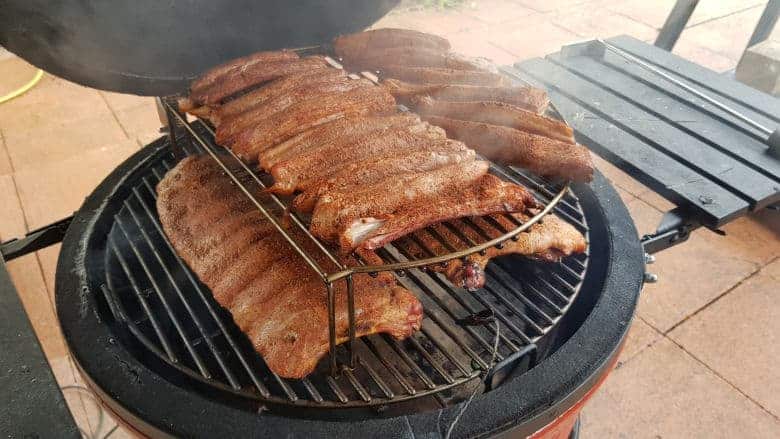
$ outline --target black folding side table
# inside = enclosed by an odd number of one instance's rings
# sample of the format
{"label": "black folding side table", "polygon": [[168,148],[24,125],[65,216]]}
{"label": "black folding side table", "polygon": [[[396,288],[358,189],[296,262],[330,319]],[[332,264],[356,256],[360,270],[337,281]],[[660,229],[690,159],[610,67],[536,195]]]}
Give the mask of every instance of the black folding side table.
{"label": "black folding side table", "polygon": [[715,231],[721,226],[750,212],[776,206],[780,199],[780,158],[768,139],[767,129],[774,131],[780,126],[780,100],[653,46],[627,36],[620,36],[603,41],[596,40],[565,47],[557,53],[524,61],[504,70],[519,80],[547,89],[557,109],[575,130],[578,140],[602,157],[675,204],[676,208],[666,213],[656,233],[643,237],[646,252],[653,253],[686,240],[693,229],[703,225]]}

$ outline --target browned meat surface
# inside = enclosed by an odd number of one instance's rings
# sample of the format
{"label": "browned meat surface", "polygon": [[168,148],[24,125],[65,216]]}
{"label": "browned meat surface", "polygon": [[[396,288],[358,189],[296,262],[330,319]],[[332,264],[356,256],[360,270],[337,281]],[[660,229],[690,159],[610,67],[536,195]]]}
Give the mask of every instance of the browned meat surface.
{"label": "browned meat surface", "polygon": [[321,125],[297,135],[260,153],[259,158],[260,166],[264,169],[269,170],[276,164],[292,158],[316,147],[320,147],[335,142],[343,143],[356,141],[376,131],[406,127],[421,123],[419,117],[411,113],[400,113],[387,116],[364,116],[344,118],[327,124]]}
{"label": "browned meat surface", "polygon": [[198,106],[193,100],[188,97],[185,97],[177,99],[177,103],[178,107],[181,112],[189,112],[194,109],[198,107]]}
{"label": "browned meat surface", "polygon": [[426,116],[438,116],[447,118],[505,126],[571,144],[575,143],[573,131],[568,125],[560,121],[545,117],[513,105],[499,102],[451,102],[436,100],[427,96],[414,99],[414,108],[417,113]]}
{"label": "browned meat surface", "polygon": [[214,105],[219,103],[224,99],[246,89],[271,80],[297,73],[319,69],[331,68],[320,55],[299,59],[285,60],[274,62],[253,64],[246,67],[234,70],[228,73],[210,87],[192,92],[190,98],[195,102],[199,104]]}
{"label": "browned meat surface", "polygon": [[487,62],[452,53],[447,53],[436,50],[417,47],[393,47],[379,49],[351,58],[344,58],[343,65],[351,71],[370,70],[381,70],[384,66],[393,64],[411,67],[431,67],[468,70],[480,70],[492,68]]}
{"label": "browned meat surface", "polygon": [[352,116],[389,114],[395,111],[395,102],[391,95],[379,87],[356,88],[344,93],[334,93],[322,96],[318,99],[302,101],[292,105],[285,110],[263,120],[258,120],[253,127],[243,132],[235,138],[235,142],[230,146],[243,160],[252,163],[257,161],[259,153],[296,135],[317,126],[343,118]]}
{"label": "browned meat surface", "polygon": [[382,85],[401,103],[405,105],[411,105],[413,98],[424,96],[430,96],[438,100],[451,102],[476,101],[482,101],[501,102],[514,105],[539,114],[545,112],[549,102],[549,98],[544,90],[522,86],[501,86],[497,87],[443,84],[416,84],[388,78],[382,81]]}
{"label": "browned meat surface", "polygon": [[501,126],[483,123],[458,120],[434,116],[427,116],[423,118],[435,125],[444,128],[448,136],[462,141],[487,158],[499,163],[513,165],[525,168],[541,176],[556,177],[578,181],[588,181],[592,180],[593,166],[589,152],[583,145],[571,144]]}
{"label": "browned meat surface", "polygon": [[400,175],[431,170],[457,163],[466,163],[474,160],[475,152],[467,147],[458,151],[450,152],[441,152],[430,149],[426,149],[410,153],[393,154],[383,157],[375,157],[351,163],[329,177],[316,183],[294,199],[292,206],[297,212],[310,213],[314,208],[318,200],[323,196],[334,197],[345,192],[358,190],[362,187],[372,184],[393,175]]}
{"label": "browned meat surface", "polygon": [[446,139],[443,130],[425,123],[405,128],[393,130],[383,130],[357,141],[334,142],[312,150],[283,162],[277,164],[271,168],[270,172],[274,178],[274,184],[270,190],[278,194],[290,194],[297,190],[305,190],[318,181],[336,172],[351,162],[396,153],[407,153],[424,148],[440,152],[456,151],[465,148],[464,144]]}
{"label": "browned meat surface", "polygon": [[[219,119],[216,116],[216,111],[214,107],[204,105],[199,107],[193,108],[185,111],[199,118],[204,119],[209,121],[216,126]],[[180,104],[180,110],[182,108]]]}
{"label": "browned meat surface", "polygon": [[298,102],[319,99],[325,95],[334,93],[343,92],[362,87],[376,87],[369,80],[356,80],[345,77],[335,77],[331,80],[313,83],[303,84],[296,88],[285,93],[269,99],[242,113],[222,118],[216,134],[216,140],[220,143],[226,143],[238,134],[253,125],[258,120],[264,120]]}
{"label": "browned meat surface", "polygon": [[[397,211],[403,205],[417,200],[459,192],[486,174],[490,163],[482,161],[473,161],[468,163],[450,165],[435,170],[391,176],[372,184],[367,184],[353,191],[346,191],[320,197],[314,209],[311,220],[310,231],[317,237],[333,242],[353,226],[353,222],[366,219],[380,220]],[[351,250],[371,234],[373,222],[364,230],[360,225],[354,226],[356,230],[352,232],[352,245],[341,250]],[[408,212],[401,210],[403,217]]]}
{"label": "browned meat surface", "polygon": [[[485,254],[476,253],[470,256],[467,261],[460,259],[452,260],[442,265],[432,266],[428,269],[444,273],[453,284],[471,290],[481,288],[485,281],[484,269],[492,259],[504,255],[517,254],[549,262],[559,262],[564,256],[585,252],[587,245],[585,238],[576,228],[554,215],[547,215],[543,220],[533,225],[526,231],[518,235],[517,240],[507,240],[502,248],[490,247]],[[523,214],[513,214],[517,221],[513,221],[502,215],[492,215],[489,220],[482,217],[470,218],[468,222],[461,221],[449,223],[457,232],[442,224],[431,225],[430,230],[421,230],[413,233],[413,239],[404,241],[398,244],[417,259],[450,253],[451,249],[443,245],[439,237],[460,249],[470,247],[472,243],[481,243],[499,236],[517,227],[521,223],[529,220],[530,216]]]}
{"label": "browned meat surface", "polygon": [[[211,290],[217,302],[231,313],[236,324],[245,334],[271,370],[285,378],[302,378],[312,372],[320,358],[328,352],[328,325],[326,291],[322,281],[235,186],[210,157],[188,157],[167,174],[157,187],[158,196],[157,207],[164,231],[179,255]],[[372,277],[359,275],[355,279],[356,330],[359,337],[384,331],[401,340],[420,328],[422,317],[422,304],[407,290],[394,284],[391,276]],[[345,289],[341,281],[337,288],[337,343],[347,341],[348,320]],[[319,258],[318,262],[331,269],[326,258]]]}
{"label": "browned meat surface", "polygon": [[427,49],[446,53],[450,48],[450,44],[446,39],[433,35],[411,30],[401,29],[384,28],[345,35],[336,37],[333,42],[334,51],[340,57],[344,59],[358,58],[379,49],[403,47],[410,47],[420,49]]}
{"label": "browned meat surface", "polygon": [[340,225],[339,244],[342,250],[358,247],[370,250],[378,249],[400,237],[433,224],[468,216],[479,216],[500,213],[521,212],[538,205],[529,191],[518,185],[503,181],[491,174],[486,174],[470,186],[409,201],[393,212],[379,216],[366,216],[355,219],[347,224]]}
{"label": "browned meat surface", "polygon": [[510,81],[500,74],[486,71],[464,70],[460,70],[448,68],[424,67],[410,67],[394,64],[384,65],[380,71],[382,78],[394,78],[413,83],[420,84],[446,84],[451,85],[455,84],[479,86],[508,86]]}
{"label": "browned meat surface", "polygon": [[269,63],[287,60],[299,59],[298,53],[288,50],[281,50],[277,51],[267,51],[257,52],[246,56],[233,59],[211,69],[202,74],[191,83],[190,91],[199,91],[211,86],[219,80],[223,80],[226,75],[239,69],[246,69],[255,64],[262,63]]}
{"label": "browned meat surface", "polygon": [[304,84],[310,84],[330,81],[334,78],[342,77],[346,76],[346,71],[339,69],[313,69],[315,70],[302,72],[286,76],[275,80],[264,86],[233,99],[220,106],[217,112],[218,117],[222,119],[230,117],[244,112],[274,97],[281,96],[294,90]]}

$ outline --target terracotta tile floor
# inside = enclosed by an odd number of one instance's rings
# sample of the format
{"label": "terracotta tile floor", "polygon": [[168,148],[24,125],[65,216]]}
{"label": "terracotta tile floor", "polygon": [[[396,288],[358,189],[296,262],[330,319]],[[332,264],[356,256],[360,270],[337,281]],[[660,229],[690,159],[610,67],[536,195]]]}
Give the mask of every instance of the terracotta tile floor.
{"label": "terracotta tile floor", "polygon": [[[585,438],[780,437],[780,319],[777,297],[780,285],[780,214],[766,212],[728,224],[725,238],[701,229],[685,245],[659,254],[653,269],[661,280],[645,288],[626,347],[615,371],[583,414]],[[5,240],[70,214],[111,169],[160,133],[153,99],[90,89],[47,75],[32,91],[0,107],[0,240]],[[455,49],[469,55],[482,55],[503,64],[556,51],[562,44],[591,37],[606,37],[623,32],[651,42],[675,1],[669,0],[477,0],[455,10],[400,8],[382,19],[376,26],[401,26],[440,34],[450,39]],[[86,435],[106,434],[116,422],[100,411],[74,367],[61,336],[53,306],[54,273],[59,246],[9,262],[9,269],[25,306],[78,424]],[[702,0],[674,52],[717,71],[733,69],[764,3],[753,0]],[[671,204],[600,158],[596,165],[612,180],[635,220],[640,233],[652,231]],[[0,95],[14,89],[33,75],[34,68],[0,48]],[[128,435],[121,427],[111,437]]]}

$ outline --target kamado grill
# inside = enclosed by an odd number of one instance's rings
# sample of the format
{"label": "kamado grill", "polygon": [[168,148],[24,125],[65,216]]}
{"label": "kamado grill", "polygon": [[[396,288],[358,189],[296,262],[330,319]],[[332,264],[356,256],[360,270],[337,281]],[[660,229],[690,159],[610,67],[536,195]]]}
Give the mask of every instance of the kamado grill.
{"label": "kamado grill", "polygon": [[[59,225],[59,230],[67,229],[57,268],[56,296],[58,316],[76,364],[106,407],[136,431],[149,436],[294,436],[393,437],[576,436],[575,422],[580,410],[615,363],[634,312],[644,270],[644,254],[632,222],[617,193],[597,171],[592,184],[554,184],[517,168],[491,165],[491,173],[526,186],[544,206],[540,214],[511,230],[491,221],[460,220],[443,225],[452,232],[445,237],[429,227],[428,232],[450,252],[439,255],[415,238],[404,238],[379,250],[384,266],[357,265],[326,273],[286,231],[285,226],[298,227],[311,238],[300,218],[274,216],[275,209],[286,207],[287,200],[258,201],[251,193],[269,184],[269,177],[241,163],[231,152],[215,144],[213,129],[202,120],[192,120],[178,111],[171,96],[157,100],[167,134],[126,160],[97,187],[71,221]],[[196,154],[210,156],[305,258],[327,287],[330,316],[330,352],[304,380],[284,379],[272,372],[209,291],[178,256],[163,232],[155,207],[157,182],[183,157]],[[444,276],[425,267],[506,244],[548,212],[553,212],[587,236],[588,251],[552,264],[514,256],[495,259],[486,269],[486,285],[474,293],[452,285]],[[400,342],[385,334],[355,338],[352,276],[388,270],[422,302],[425,314],[421,331]],[[52,63],[50,70],[101,87],[141,93],[171,94],[185,89],[186,79],[165,79],[150,58],[140,65],[156,73],[141,77],[100,70],[86,71]],[[290,40],[312,44],[371,23],[390,6],[381,2],[370,11],[361,8],[322,29]],[[349,342],[336,346],[334,307],[338,282],[345,282],[350,310]],[[51,46],[28,57],[59,64],[62,48]],[[249,52],[261,46],[289,46],[290,41],[231,42]],[[189,77],[218,60],[208,53],[198,66],[179,65]],[[165,41],[160,55],[169,56],[174,43]],[[327,53],[327,47],[309,45],[304,51]],[[19,50],[29,50],[38,43],[26,41]],[[482,241],[460,231],[470,228]],[[54,236],[52,227],[41,233]]]}

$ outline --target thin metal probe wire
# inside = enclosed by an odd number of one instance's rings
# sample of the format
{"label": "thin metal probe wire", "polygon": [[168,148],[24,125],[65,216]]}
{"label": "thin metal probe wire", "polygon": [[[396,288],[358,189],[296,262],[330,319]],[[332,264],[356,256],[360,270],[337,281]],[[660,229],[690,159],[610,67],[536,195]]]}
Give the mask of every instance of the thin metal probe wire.
{"label": "thin metal probe wire", "polygon": [[[449,439],[460,419],[467,409],[479,391],[480,387],[478,385],[472,392],[468,399],[461,406],[457,414],[450,425],[443,439]],[[494,318],[496,335],[494,341],[491,358],[488,369],[485,372],[485,376],[489,375],[492,369],[495,364],[499,341],[500,327],[498,319]]]}
{"label": "thin metal probe wire", "polygon": [[740,119],[746,123],[763,132],[768,136],[772,134],[772,130],[761,124],[753,120],[741,112],[730,107],[673,77],[657,68],[611,44],[601,39],[596,39],[596,41],[602,44],[606,48],[623,58],[632,62],[649,71],[662,77],[680,87],[726,112]]}

